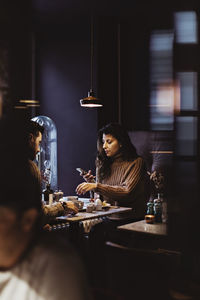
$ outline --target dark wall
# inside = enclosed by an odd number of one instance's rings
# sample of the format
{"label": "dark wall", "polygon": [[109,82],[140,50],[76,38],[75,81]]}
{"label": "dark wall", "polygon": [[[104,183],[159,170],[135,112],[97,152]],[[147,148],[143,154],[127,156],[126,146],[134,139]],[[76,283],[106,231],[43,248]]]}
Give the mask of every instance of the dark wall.
{"label": "dark wall", "polygon": [[4,103],[4,113],[7,113],[19,99],[31,98],[31,84],[32,74],[31,67],[32,69],[31,60],[31,7],[29,1],[22,0],[16,3],[2,0],[0,4],[0,74],[1,80],[0,85],[1,92],[3,88],[5,96]]}
{"label": "dark wall", "polygon": [[148,112],[149,90],[149,56],[148,51],[149,47],[149,27],[143,25],[143,18],[135,18],[135,12],[132,17],[115,16],[107,17],[99,17],[98,28],[98,91],[100,96],[103,100],[105,111],[99,111],[99,127],[109,122],[120,122],[129,130],[143,130],[148,129]]}
{"label": "dark wall", "polygon": [[96,110],[84,109],[79,106],[79,99],[86,96],[90,85],[90,16],[80,16],[74,18],[62,19],[50,19],[43,21],[39,19],[35,27],[36,47],[36,98],[40,99],[41,105],[40,114],[46,115],[53,119],[58,129],[58,178],[59,186],[66,193],[74,194],[75,185],[81,180],[75,170],[77,166],[87,169],[94,168],[94,164],[96,149],[96,137],[97,129],[110,122],[122,121],[123,125],[128,129],[146,129],[148,121],[148,36],[146,28],[141,31],[135,28],[136,23],[140,30],[142,21],[138,23],[130,18],[111,16],[96,16],[94,20],[94,84],[97,95],[103,101],[103,108]]}
{"label": "dark wall", "polygon": [[81,182],[80,174],[74,169],[81,167],[87,170],[94,169],[94,163],[96,151],[97,115],[96,109],[89,109],[80,107],[80,99],[87,96],[90,83],[90,62],[89,23],[84,23],[77,25],[77,23],[62,27],[48,26],[47,30],[45,28],[36,35],[36,51],[37,65],[36,72],[37,76],[36,93],[41,102],[41,108],[40,113],[49,117],[55,122],[57,128],[58,148],[58,179],[59,187],[68,195],[74,195],[77,184]]}

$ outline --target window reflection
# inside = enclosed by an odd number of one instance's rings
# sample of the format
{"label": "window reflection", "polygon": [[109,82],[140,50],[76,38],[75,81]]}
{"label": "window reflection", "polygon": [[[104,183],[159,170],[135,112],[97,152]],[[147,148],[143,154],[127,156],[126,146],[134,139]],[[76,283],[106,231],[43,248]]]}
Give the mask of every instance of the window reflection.
{"label": "window reflection", "polygon": [[180,103],[181,107],[180,106],[181,110],[197,110],[197,73],[195,72],[180,72],[176,74],[180,84],[180,93],[181,99]]}
{"label": "window reflection", "polygon": [[174,15],[175,28],[176,38],[176,42],[179,43],[196,43],[198,42],[197,27],[197,17],[195,12],[191,11],[187,11],[185,12],[176,12]]}
{"label": "window reflection", "polygon": [[172,130],[174,118],[173,114],[174,110],[174,98],[173,75],[172,61],[173,41],[173,33],[170,31],[155,31],[151,33],[150,48],[151,61],[150,76],[151,87],[150,106],[150,122],[152,130]]}
{"label": "window reflection", "polygon": [[150,79],[152,84],[167,82],[171,81],[172,77],[173,70],[172,67],[172,61],[173,39],[173,33],[170,31],[154,31],[151,35],[150,45],[151,67],[151,75]]}
{"label": "window reflection", "polygon": [[176,152],[177,155],[188,156],[196,155],[197,137],[197,117],[185,117],[181,116],[183,117],[177,117],[176,121],[177,121],[176,139],[177,143]]}
{"label": "window reflection", "polygon": [[173,116],[174,108],[174,90],[173,86],[159,86],[156,91],[152,91],[151,98],[151,103],[150,107],[151,115],[151,126],[152,130],[173,130],[174,114]]}

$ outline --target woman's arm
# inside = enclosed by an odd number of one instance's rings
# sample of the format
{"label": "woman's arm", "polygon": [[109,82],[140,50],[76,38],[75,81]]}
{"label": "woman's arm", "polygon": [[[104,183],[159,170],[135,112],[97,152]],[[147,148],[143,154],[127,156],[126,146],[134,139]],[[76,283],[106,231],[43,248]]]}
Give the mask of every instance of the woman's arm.
{"label": "woman's arm", "polygon": [[127,175],[122,185],[110,185],[106,184],[98,183],[94,191],[104,196],[115,199],[120,199],[125,198],[135,189],[137,185],[144,173],[144,163],[143,159],[140,157],[133,162],[131,167],[130,168],[129,172],[127,172]]}
{"label": "woman's arm", "polygon": [[87,192],[92,190],[104,196],[115,199],[126,198],[134,189],[136,187],[144,172],[144,163],[143,159],[140,157],[133,162],[127,175],[123,183],[123,185],[110,185],[99,183],[88,183],[84,182],[80,184],[79,184],[76,190],[77,194],[84,194]]}

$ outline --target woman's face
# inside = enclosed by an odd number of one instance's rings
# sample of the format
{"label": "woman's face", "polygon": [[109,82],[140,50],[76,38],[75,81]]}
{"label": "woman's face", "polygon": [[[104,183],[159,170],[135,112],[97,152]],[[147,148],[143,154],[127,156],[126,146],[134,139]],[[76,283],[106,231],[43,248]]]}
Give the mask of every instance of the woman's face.
{"label": "woman's face", "polygon": [[119,153],[120,152],[120,148],[121,146],[117,139],[111,135],[109,134],[103,134],[102,140],[103,146],[103,148],[105,152],[107,157],[112,157]]}

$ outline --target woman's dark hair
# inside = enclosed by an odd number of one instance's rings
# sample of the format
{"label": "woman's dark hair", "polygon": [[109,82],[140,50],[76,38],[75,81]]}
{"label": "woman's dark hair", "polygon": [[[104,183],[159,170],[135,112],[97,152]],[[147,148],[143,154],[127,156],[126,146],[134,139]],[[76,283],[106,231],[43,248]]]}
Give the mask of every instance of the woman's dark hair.
{"label": "woman's dark hair", "polygon": [[98,169],[98,175],[99,179],[102,179],[110,175],[110,167],[113,161],[113,158],[111,158],[107,157],[103,148],[103,144],[102,137],[103,139],[103,134],[109,134],[113,136],[113,137],[117,139],[121,146],[120,150],[121,154],[121,158],[126,161],[131,161],[137,158],[138,156],[136,150],[136,149],[132,143],[128,134],[126,131],[120,124],[116,123],[110,123],[105,126],[99,130],[98,134],[97,145],[97,151],[96,166]]}

